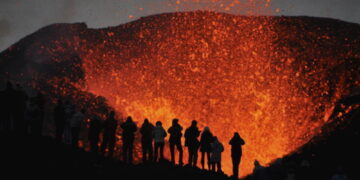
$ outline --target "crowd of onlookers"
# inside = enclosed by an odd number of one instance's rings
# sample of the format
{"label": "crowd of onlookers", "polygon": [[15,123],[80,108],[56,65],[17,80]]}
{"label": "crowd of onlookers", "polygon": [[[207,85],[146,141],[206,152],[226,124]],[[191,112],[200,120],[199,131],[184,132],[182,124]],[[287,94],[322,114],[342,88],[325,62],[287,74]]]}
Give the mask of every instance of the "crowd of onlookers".
{"label": "crowd of onlookers", "polygon": [[[112,157],[118,140],[117,135],[117,129],[121,128],[122,152],[122,160],[127,163],[133,163],[135,137],[138,131],[141,136],[142,158],[143,162],[158,162],[164,159],[164,150],[165,142],[168,142],[171,156],[170,162],[183,166],[183,151],[182,138],[185,138],[185,146],[188,150],[188,155],[187,166],[197,167],[198,157],[199,150],[201,156],[200,163],[202,169],[207,169],[213,171],[222,172],[221,161],[222,163],[221,155],[224,150],[224,146],[207,126],[201,132],[197,125],[197,121],[193,120],[190,127],[186,128],[183,134],[183,128],[180,124],[179,119],[172,119],[172,125],[166,130],[162,125],[162,121],[157,121],[154,126],[148,119],[144,119],[141,127],[137,127],[131,116],[127,117],[125,122],[121,123],[116,117],[115,111],[107,111],[100,115],[95,113],[87,112],[77,106],[69,100],[64,101],[58,98],[56,105],[51,111],[55,125],[55,140],[62,143],[72,144],[74,147],[78,147],[79,142],[79,138],[84,122],[88,120],[87,138],[91,152],[105,156]],[[1,112],[0,131],[12,131],[21,134],[25,134],[42,135],[43,129],[45,109],[45,102],[44,95],[39,92],[33,97],[29,97],[24,89],[18,84],[14,86],[11,82],[7,82],[5,90],[0,91],[1,107]],[[242,146],[246,143],[236,131],[233,136],[229,141],[231,148],[231,153],[233,168],[233,177],[237,179],[239,176],[239,169],[242,153]],[[269,170],[261,165],[258,161],[255,161],[252,179],[266,180],[270,179]],[[275,178],[276,179],[296,180],[301,178],[290,169],[286,172],[284,176]],[[342,168],[339,168],[337,173],[332,178],[332,180],[346,180],[347,178]],[[301,167],[305,169],[301,174],[309,174],[306,170],[307,165],[306,161]],[[177,164],[175,161],[175,149],[179,155]],[[275,171],[282,168],[273,168]],[[279,172],[271,174],[283,174]],[[276,167],[276,162],[272,167]]]}

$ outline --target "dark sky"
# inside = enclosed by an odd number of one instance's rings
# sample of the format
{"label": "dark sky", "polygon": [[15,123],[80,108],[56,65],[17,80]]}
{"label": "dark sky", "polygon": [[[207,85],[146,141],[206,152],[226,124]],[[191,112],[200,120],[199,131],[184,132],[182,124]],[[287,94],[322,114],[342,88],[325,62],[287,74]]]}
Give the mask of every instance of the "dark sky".
{"label": "dark sky", "polygon": [[[0,52],[23,37],[37,30],[42,27],[53,23],[68,22],[86,22],[89,27],[97,28],[117,25],[134,20],[139,17],[166,12],[189,10],[204,9],[215,6],[209,3],[216,0],[198,0],[201,3],[189,3],[196,0],[182,0],[179,6],[176,2],[178,0],[0,0]],[[351,22],[360,23],[360,0],[271,0],[270,8],[263,10],[257,10],[257,13],[262,14],[288,15],[302,15],[322,17],[329,17],[343,20]],[[240,4],[228,12],[230,13],[245,14],[250,8],[241,8]],[[237,1],[244,5],[249,0],[217,0],[216,8],[221,3],[229,4],[231,2]],[[266,0],[251,0],[254,1],[268,1]]]}

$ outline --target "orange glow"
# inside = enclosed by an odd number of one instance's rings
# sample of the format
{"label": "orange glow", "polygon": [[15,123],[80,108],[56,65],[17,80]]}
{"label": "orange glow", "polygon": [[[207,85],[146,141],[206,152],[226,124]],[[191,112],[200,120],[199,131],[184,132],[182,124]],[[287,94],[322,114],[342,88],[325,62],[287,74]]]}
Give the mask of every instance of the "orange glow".
{"label": "orange glow", "polygon": [[[76,31],[76,36],[69,38],[66,34],[46,47],[37,41],[27,50],[28,56],[50,58],[56,66],[66,61],[71,61],[73,57],[63,57],[67,53],[75,54],[82,61],[74,68],[64,67],[64,72],[75,69],[82,69],[84,76],[75,81],[70,72],[46,80],[60,96],[70,95],[72,91],[81,92],[79,96],[74,96],[80,100],[89,99],[83,92],[105,97],[108,104],[124,116],[132,115],[139,127],[146,117],[152,122],[161,121],[166,129],[171,125],[171,120],[176,117],[184,128],[188,127],[193,119],[198,120],[201,131],[204,126],[209,126],[211,130],[225,146],[223,157],[223,169],[227,174],[231,174],[231,166],[230,148],[228,143],[234,132],[239,132],[246,142],[240,170],[242,176],[252,173],[254,159],[265,165],[274,160],[290,153],[309,141],[329,119],[335,102],[360,86],[360,69],[356,66],[351,66],[349,58],[360,58],[358,36],[354,38],[343,38],[340,34],[347,35],[348,29],[342,25],[336,26],[332,24],[338,22],[326,20],[320,21],[304,18],[252,16],[241,16],[205,11],[171,13],[146,17],[120,26],[96,30],[84,28]],[[239,9],[249,14],[256,14],[257,10],[269,7],[270,0],[262,1],[250,0],[245,3],[239,0],[230,1],[212,0],[183,0],[174,2],[179,6],[187,7],[190,2],[210,2],[215,3],[208,10],[232,11],[244,6],[253,8],[256,10]],[[34,80],[37,74],[32,72]],[[324,23],[317,27],[317,22]]]}
{"label": "orange glow", "polygon": [[[170,127],[171,119],[177,117],[184,127],[188,127],[193,119],[198,120],[201,128],[208,126],[226,147],[223,157],[223,168],[226,173],[231,174],[231,165],[229,141],[234,132],[239,131],[246,141],[241,169],[242,175],[250,174],[253,167],[252,162],[256,159],[266,164],[295,150],[309,140],[326,121],[331,104],[341,96],[325,97],[329,87],[325,75],[314,78],[311,73],[312,69],[298,59],[298,54],[288,47],[276,44],[278,37],[295,38],[282,33],[274,26],[275,22],[271,17],[244,17],[206,12],[191,12],[187,13],[165,14],[158,17],[149,17],[126,25],[119,31],[106,30],[112,32],[114,36],[91,42],[83,40],[81,48],[82,67],[85,73],[85,79],[81,86],[82,90],[105,97],[110,105],[123,114],[133,116],[139,126],[144,118],[149,118],[153,123],[160,119],[166,128]],[[325,71],[328,67],[324,66],[330,59],[317,59],[317,71]],[[337,88],[336,93],[343,94],[343,90]],[[334,62],[328,66],[334,66],[338,62]],[[310,48],[308,53],[314,53]]]}

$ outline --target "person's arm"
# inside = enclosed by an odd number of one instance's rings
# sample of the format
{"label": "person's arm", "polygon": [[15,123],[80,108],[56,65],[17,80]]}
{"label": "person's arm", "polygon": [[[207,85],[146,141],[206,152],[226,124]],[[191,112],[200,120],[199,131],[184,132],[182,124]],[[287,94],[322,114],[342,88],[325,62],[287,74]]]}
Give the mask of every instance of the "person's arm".
{"label": "person's arm", "polygon": [[200,131],[198,130],[197,129],[196,137],[199,137],[200,135]]}
{"label": "person's arm", "polygon": [[245,145],[245,141],[240,137],[240,141],[241,145]]}
{"label": "person's arm", "polygon": [[170,127],[167,132],[171,134],[171,131],[172,127]]}

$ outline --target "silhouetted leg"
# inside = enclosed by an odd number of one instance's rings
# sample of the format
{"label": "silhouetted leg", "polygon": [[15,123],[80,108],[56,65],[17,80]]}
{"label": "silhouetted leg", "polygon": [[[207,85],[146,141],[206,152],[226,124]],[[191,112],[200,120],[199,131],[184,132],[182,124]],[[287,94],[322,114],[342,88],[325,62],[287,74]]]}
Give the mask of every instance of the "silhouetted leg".
{"label": "silhouetted leg", "polygon": [[149,157],[149,161],[153,161],[153,147],[152,142],[149,142],[148,151]]}
{"label": "silhouetted leg", "polygon": [[123,161],[126,163],[128,163],[128,159],[127,156],[128,152],[126,151],[128,151],[127,142],[123,142]]}
{"label": "silhouetted leg", "polygon": [[201,163],[202,169],[205,169],[204,165],[205,167],[205,152],[202,151],[201,154]]}
{"label": "silhouetted leg", "polygon": [[164,142],[163,142],[161,143],[160,144],[160,159],[163,160],[164,159],[164,155],[163,151],[164,147]]}
{"label": "silhouetted leg", "polygon": [[188,155],[189,153],[188,161],[188,165],[191,166],[192,166],[192,162],[193,156],[192,148],[190,147],[188,147]]}
{"label": "silhouetted leg", "polygon": [[179,152],[179,165],[183,165],[183,150],[181,144],[181,142],[178,142],[176,145]]}
{"label": "silhouetted leg", "polygon": [[209,171],[210,169],[211,162],[210,157],[210,152],[206,152],[207,159],[208,169]]}
{"label": "silhouetted leg", "polygon": [[222,172],[221,162],[219,162],[221,161],[217,162],[217,172]]}
{"label": "silhouetted leg", "polygon": [[159,147],[159,143],[155,143],[155,148],[154,161],[157,162],[158,160],[158,155]]}
{"label": "silhouetted leg", "polygon": [[146,155],[147,157],[147,151],[148,151],[146,142],[142,141],[141,143],[142,149],[142,159],[143,163],[145,163],[147,159]]}
{"label": "silhouetted leg", "polygon": [[215,171],[215,163],[213,161],[211,164],[211,171]]}
{"label": "silhouetted leg", "polygon": [[239,175],[239,170],[240,158],[236,157],[232,157],[233,169],[233,174],[234,178],[238,179]]}
{"label": "silhouetted leg", "polygon": [[175,143],[171,142],[170,141],[170,146],[171,160],[172,163],[175,164]]}
{"label": "silhouetted leg", "polygon": [[131,164],[133,160],[133,142],[130,142],[129,145],[129,163]]}
{"label": "silhouetted leg", "polygon": [[193,162],[194,160],[193,165],[193,167],[197,167],[198,151],[198,148],[196,147],[194,147],[194,155]]}

